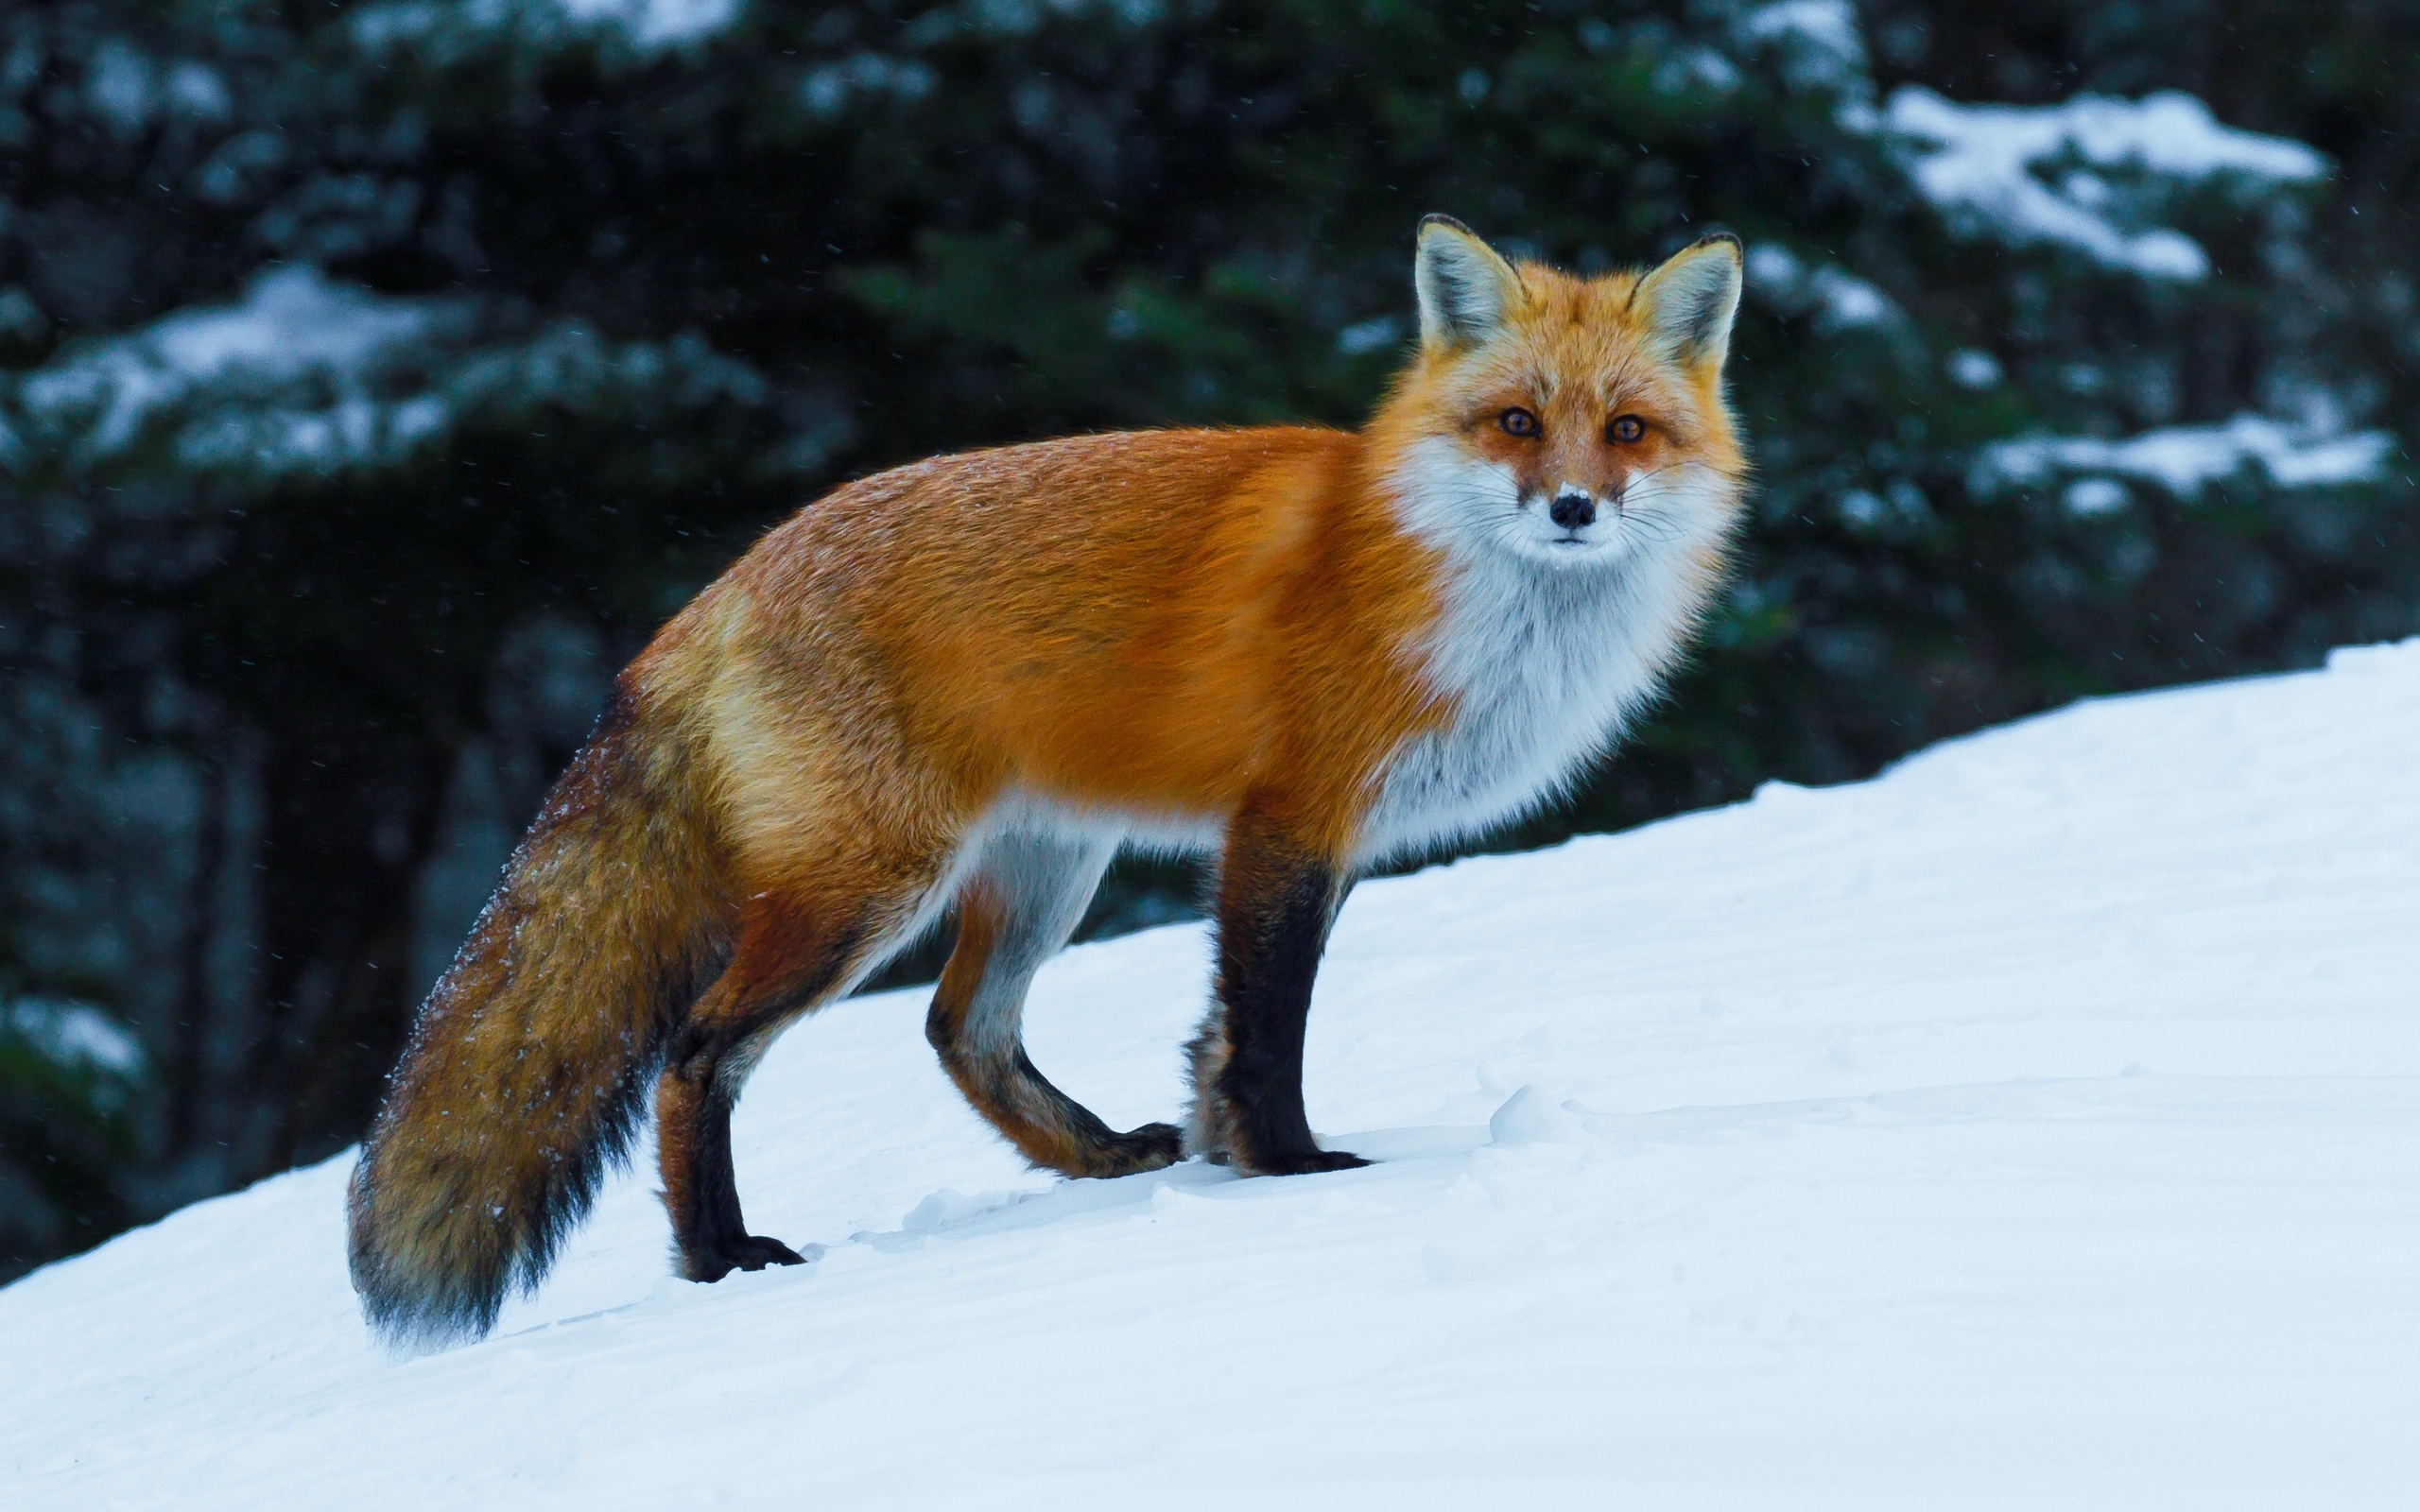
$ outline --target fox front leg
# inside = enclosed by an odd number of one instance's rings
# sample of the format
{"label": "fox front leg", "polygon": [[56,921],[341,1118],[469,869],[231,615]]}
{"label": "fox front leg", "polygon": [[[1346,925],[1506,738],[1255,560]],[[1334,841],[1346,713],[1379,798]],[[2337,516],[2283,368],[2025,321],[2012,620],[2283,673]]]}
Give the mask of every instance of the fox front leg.
{"label": "fox front leg", "polygon": [[1295,837],[1273,816],[1249,803],[1230,826],[1219,885],[1216,998],[1189,1050],[1195,1099],[1187,1131],[1187,1149],[1254,1175],[1289,1175],[1351,1168],[1370,1163],[1356,1155],[1320,1149],[1307,1123],[1302,1086],[1305,1034],[1314,978],[1331,926],[1353,880],[1347,868]]}

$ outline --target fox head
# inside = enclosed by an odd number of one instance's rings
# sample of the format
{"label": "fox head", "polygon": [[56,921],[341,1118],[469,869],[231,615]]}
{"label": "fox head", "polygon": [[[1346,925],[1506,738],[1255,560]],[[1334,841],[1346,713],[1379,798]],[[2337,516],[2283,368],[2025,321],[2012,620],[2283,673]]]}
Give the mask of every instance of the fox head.
{"label": "fox head", "polygon": [[1653,269],[1580,279],[1533,262],[1510,263],[1458,221],[1433,215],[1421,224],[1414,271],[1421,322],[1420,350],[1374,423],[1394,491],[1415,531],[1456,553],[1501,554],[1568,568],[1613,564],[1662,547],[1700,556],[1716,550],[1737,514],[1745,463],[1722,393],[1722,371],[1742,281],[1741,246],[1730,235],[1706,236]]}

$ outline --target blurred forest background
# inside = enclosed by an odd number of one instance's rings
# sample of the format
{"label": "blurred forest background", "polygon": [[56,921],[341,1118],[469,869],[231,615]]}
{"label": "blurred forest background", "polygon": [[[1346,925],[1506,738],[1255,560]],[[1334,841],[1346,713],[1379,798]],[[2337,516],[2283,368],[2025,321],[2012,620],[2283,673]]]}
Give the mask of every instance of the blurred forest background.
{"label": "blurred forest background", "polygon": [[[361,1132],[408,1020],[621,662],[759,531],[838,480],[933,452],[1080,430],[1198,422],[1357,421],[1406,346],[1414,222],[1448,211],[1507,246],[1587,271],[1654,259],[1714,227],[1746,237],[1752,275],[1733,369],[1762,479],[1741,568],[1701,654],[1656,718],[1574,805],[1502,841],[1528,845],[1743,796],[1761,780],[1852,780],[1927,742],[2088,695],[2315,662],[2329,646],[2420,630],[2412,368],[2420,344],[2420,11],[2399,0],[1822,0],[1419,5],[1382,0],[16,0],[0,10],[0,1280],[187,1201],[341,1149]],[[1094,906],[1097,934],[1182,914],[1184,878],[1129,867]]]}

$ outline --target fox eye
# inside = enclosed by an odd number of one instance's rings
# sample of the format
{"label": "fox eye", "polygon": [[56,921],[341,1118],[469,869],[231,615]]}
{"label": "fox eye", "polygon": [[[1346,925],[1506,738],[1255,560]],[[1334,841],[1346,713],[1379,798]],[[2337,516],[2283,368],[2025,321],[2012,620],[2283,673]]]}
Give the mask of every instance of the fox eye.
{"label": "fox eye", "polygon": [[1535,436],[1540,428],[1537,419],[1530,410],[1516,406],[1505,410],[1499,418],[1499,425],[1507,434],[1519,438],[1528,438]]}
{"label": "fox eye", "polygon": [[1634,443],[1642,438],[1646,430],[1645,422],[1636,415],[1623,415],[1613,420],[1608,426],[1608,439],[1621,443]]}

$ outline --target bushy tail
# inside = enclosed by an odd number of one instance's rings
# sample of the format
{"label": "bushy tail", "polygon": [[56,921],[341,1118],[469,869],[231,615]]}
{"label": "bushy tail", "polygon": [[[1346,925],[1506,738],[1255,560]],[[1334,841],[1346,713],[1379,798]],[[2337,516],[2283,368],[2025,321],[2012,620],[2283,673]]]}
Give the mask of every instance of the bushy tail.
{"label": "bushy tail", "polygon": [[625,1160],[664,1041],[723,948],[730,908],[688,764],[633,715],[626,695],[556,785],[467,940],[422,1009],[353,1177],[349,1202],[351,1275],[370,1325],[394,1347],[431,1347],[487,1332],[511,1289],[534,1289],[609,1169]]}

